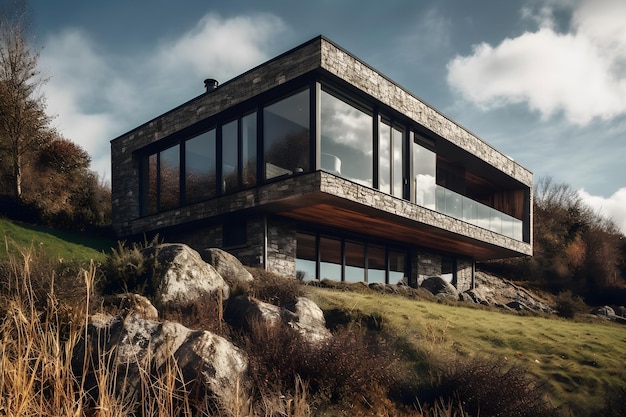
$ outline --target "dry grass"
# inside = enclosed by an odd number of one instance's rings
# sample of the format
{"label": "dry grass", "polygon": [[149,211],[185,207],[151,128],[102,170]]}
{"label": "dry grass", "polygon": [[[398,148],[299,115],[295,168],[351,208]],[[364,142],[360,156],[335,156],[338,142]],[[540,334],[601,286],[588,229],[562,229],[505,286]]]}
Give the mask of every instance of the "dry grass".
{"label": "dry grass", "polygon": [[[184,382],[181,373],[173,359],[159,370],[139,368],[139,384],[132,390],[122,367],[112,366],[113,355],[91,355],[80,349],[81,341],[87,334],[88,312],[98,311],[99,300],[94,290],[94,283],[99,273],[94,263],[85,269],[62,268],[63,277],[41,253],[30,248],[6,260],[0,267],[0,415],[10,417],[35,415],[40,416],[112,417],[133,415],[154,416],[294,417],[354,415],[387,416],[391,415],[441,417],[467,417],[456,403],[435,402],[420,408],[394,403],[387,394],[386,385],[393,385],[393,363],[387,360],[384,349],[390,347],[365,330],[338,327],[332,340],[325,344],[304,348],[298,339],[288,338],[286,332],[259,329],[256,342],[265,337],[266,344],[256,345],[256,370],[251,371],[247,381],[241,381],[238,392],[229,404],[217,405],[211,398]],[[286,299],[300,293],[293,287],[282,293],[273,292],[276,287],[272,280],[268,294]],[[63,291],[57,290],[59,281],[64,286]]]}

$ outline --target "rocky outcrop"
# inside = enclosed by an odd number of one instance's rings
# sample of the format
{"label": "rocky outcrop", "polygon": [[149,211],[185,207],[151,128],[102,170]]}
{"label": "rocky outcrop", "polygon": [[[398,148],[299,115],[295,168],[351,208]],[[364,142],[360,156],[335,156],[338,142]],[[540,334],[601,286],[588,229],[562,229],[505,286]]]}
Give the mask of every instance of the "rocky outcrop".
{"label": "rocky outcrop", "polygon": [[219,273],[202,259],[198,252],[183,244],[163,244],[143,249],[142,254],[147,264],[147,268],[152,270],[149,280],[152,293],[152,303],[159,308],[175,303],[181,305],[191,304],[200,297],[204,297],[208,295],[221,294],[222,299],[227,299],[229,295],[229,287]]}
{"label": "rocky outcrop", "polygon": [[[97,314],[91,316],[86,333],[86,338],[79,342],[73,356],[73,367],[75,375],[81,376],[85,370],[86,391],[97,394],[99,369],[106,367],[115,379],[114,387],[116,396],[129,404],[141,400],[142,393],[149,392],[145,385],[151,383],[149,379],[163,372],[174,371],[173,375],[179,375],[184,384],[201,384],[207,394],[219,404],[227,404],[232,401],[247,368],[247,359],[244,353],[225,339],[206,331],[193,331],[175,322],[161,322],[144,319],[135,314],[131,314],[126,317]],[[152,374],[146,376],[146,370]]]}
{"label": "rocky outcrop", "polygon": [[477,303],[485,305],[492,305],[516,311],[531,311],[549,313],[554,313],[554,309],[544,301],[529,291],[517,285],[512,282],[489,274],[478,270],[475,274],[475,288],[464,292],[460,295],[460,299],[464,301]]}

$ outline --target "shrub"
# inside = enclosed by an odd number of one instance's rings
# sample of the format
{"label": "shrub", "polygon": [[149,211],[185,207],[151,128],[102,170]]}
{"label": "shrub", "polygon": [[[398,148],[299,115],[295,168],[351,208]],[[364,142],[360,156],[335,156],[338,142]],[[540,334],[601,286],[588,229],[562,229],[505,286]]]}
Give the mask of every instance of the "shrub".
{"label": "shrub", "polygon": [[464,411],[472,416],[488,417],[492,416],[507,417],[529,417],[554,416],[554,410],[549,405],[544,397],[543,386],[536,381],[520,366],[487,358],[473,358],[465,360],[459,360],[444,366],[441,374],[439,383],[432,389],[431,393],[446,401],[457,401],[463,404]]}
{"label": "shrub", "polygon": [[[155,268],[158,266],[157,259],[158,254],[156,248],[161,242],[157,234],[151,241],[146,240],[142,243],[133,243],[127,246],[126,242],[118,242],[117,248],[112,248],[111,252],[104,263],[101,268],[101,279],[99,285],[101,291],[108,294],[115,293],[123,293],[131,291],[137,292],[142,294],[149,293],[153,290],[150,279]],[[149,253],[144,253],[144,250],[150,248],[155,249]]]}
{"label": "shrub", "polygon": [[280,275],[257,268],[249,268],[254,280],[250,283],[249,292],[250,295],[262,301],[279,306],[283,306],[287,304],[295,301],[300,297],[304,295],[304,291],[302,283],[298,280]]}
{"label": "shrub", "polygon": [[274,325],[258,321],[251,324],[249,333],[240,335],[239,343],[248,354],[250,378],[262,397],[268,398],[277,393],[293,395],[293,381],[300,379],[308,389],[311,397],[325,403],[344,403],[362,407],[388,407],[392,404],[387,398],[387,388],[393,379],[392,367],[394,360],[379,350],[380,345],[368,340],[365,333],[345,328],[339,330],[325,342],[313,343],[308,342],[286,324],[278,323]]}
{"label": "shrub", "polygon": [[574,295],[571,291],[567,290],[558,294],[555,300],[556,304],[555,308],[556,308],[557,313],[560,317],[569,318],[574,318],[578,314],[586,311],[587,307],[581,297]]}

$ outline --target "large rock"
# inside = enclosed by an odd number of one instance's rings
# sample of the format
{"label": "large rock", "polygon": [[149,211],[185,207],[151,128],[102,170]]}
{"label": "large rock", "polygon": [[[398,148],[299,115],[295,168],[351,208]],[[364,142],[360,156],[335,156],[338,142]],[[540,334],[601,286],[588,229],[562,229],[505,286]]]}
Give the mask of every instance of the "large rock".
{"label": "large rock", "polygon": [[115,315],[126,316],[130,314],[135,314],[145,319],[154,320],[158,320],[158,311],[152,304],[148,298],[138,294],[128,293],[122,294],[104,296],[103,305],[107,312],[113,311]]}
{"label": "large rock", "polygon": [[295,315],[294,319],[290,321],[291,326],[300,332],[305,339],[311,342],[316,342],[324,340],[330,337],[331,333],[326,327],[325,318],[323,312],[315,302],[305,297],[298,297],[296,302],[285,305],[286,309],[294,313]]}
{"label": "large rock", "polygon": [[192,303],[199,298],[209,295],[221,295],[222,299],[227,299],[229,295],[229,287],[217,271],[202,259],[199,253],[184,244],[163,244],[143,249],[142,253],[152,271],[150,282],[153,293],[152,300],[157,308],[174,304],[187,305]]}
{"label": "large rock", "polygon": [[144,319],[134,314],[125,317],[97,314],[91,317],[87,329],[87,344],[84,339],[78,343],[73,356],[73,368],[76,376],[80,377],[86,368],[85,389],[97,396],[99,387],[98,382],[106,369],[111,379],[110,386],[120,401],[131,403],[142,400],[141,394],[147,392],[145,384],[150,384],[150,377],[162,372],[172,372],[186,384],[200,383],[206,394],[220,405],[225,405],[234,400],[247,367],[247,359],[244,353],[225,339],[206,331],[193,331],[175,322],[160,322]]}
{"label": "large rock", "polygon": [[434,295],[453,299],[458,301],[459,297],[459,294],[456,288],[450,283],[446,281],[443,278],[436,276],[425,279],[419,287],[426,289]]}
{"label": "large rock", "polygon": [[229,253],[218,248],[209,248],[202,251],[201,252],[202,259],[214,267],[219,274],[229,283],[245,282],[249,282],[253,280],[253,276],[243,265],[237,258]]}
{"label": "large rock", "polygon": [[287,325],[300,333],[307,342],[315,343],[330,337],[331,333],[325,326],[325,319],[322,311],[312,300],[300,296],[295,302],[288,304],[283,308],[267,303],[246,295],[233,297],[229,302],[226,311],[226,318],[233,325],[247,329],[257,321],[271,325],[282,323]]}
{"label": "large rock", "polygon": [[258,321],[272,325],[276,324],[281,321],[282,308],[272,304],[266,303],[247,295],[240,295],[229,300],[225,313],[226,319],[232,324],[238,327],[249,329],[252,324]]}
{"label": "large rock", "polygon": [[591,314],[608,318],[614,318],[616,315],[614,309],[609,306],[601,306],[603,307],[598,307],[593,310]]}

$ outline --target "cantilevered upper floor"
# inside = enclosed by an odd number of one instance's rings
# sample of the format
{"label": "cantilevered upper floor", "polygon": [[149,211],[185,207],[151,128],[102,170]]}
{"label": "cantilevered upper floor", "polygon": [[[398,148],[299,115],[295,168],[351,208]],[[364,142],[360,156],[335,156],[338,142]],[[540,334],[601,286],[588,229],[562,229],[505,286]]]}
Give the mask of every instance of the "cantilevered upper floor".
{"label": "cantilevered upper floor", "polygon": [[269,212],[305,223],[390,238],[409,244],[465,255],[480,260],[532,254],[532,173],[324,37],[317,37],[219,86],[210,85],[205,93],[112,141],[113,225],[119,236],[130,236],[191,223],[197,224],[234,213]]}

